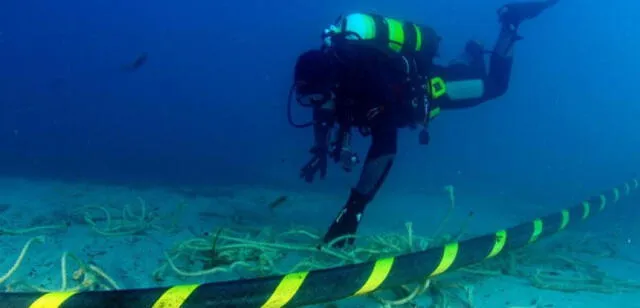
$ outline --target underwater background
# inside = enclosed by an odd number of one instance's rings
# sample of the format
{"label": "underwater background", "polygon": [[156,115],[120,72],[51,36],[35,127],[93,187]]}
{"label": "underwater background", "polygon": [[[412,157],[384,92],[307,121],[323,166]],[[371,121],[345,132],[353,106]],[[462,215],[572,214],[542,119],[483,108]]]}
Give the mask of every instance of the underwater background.
{"label": "underwater background", "polygon": [[[445,63],[459,55],[468,39],[479,39],[490,49],[499,31],[495,10],[505,2],[496,0],[368,1],[262,1],[258,0],[226,1],[158,1],[138,0],[65,1],[5,0],[0,2],[0,174],[2,178],[114,185],[135,188],[164,187],[213,187],[219,185],[253,185],[291,191],[336,194],[345,198],[359,176],[359,168],[348,174],[333,164],[325,180],[308,184],[297,178],[300,167],[310,158],[308,151],[313,142],[311,130],[290,128],[285,112],[295,59],[300,52],[319,46],[321,31],[341,14],[357,11],[373,12],[432,26],[442,38],[439,61]],[[379,196],[391,200],[395,192],[422,192],[441,195],[443,185],[454,185],[460,194],[517,200],[536,205],[535,214],[545,214],[635,176],[640,164],[638,81],[640,29],[636,23],[640,1],[561,1],[557,6],[519,28],[524,39],[516,44],[514,69],[507,95],[475,108],[443,113],[431,126],[431,143],[426,147],[418,144],[418,131],[401,130],[397,160]],[[423,215],[422,224],[429,224],[430,204],[403,206],[400,214],[391,205],[372,204],[387,215]],[[327,215],[309,223],[325,226],[344,201],[338,198],[323,205]],[[606,222],[632,224],[639,215],[628,209],[596,226],[606,230]],[[137,71],[125,71],[122,66],[146,52],[149,60]],[[360,156],[365,155],[370,139],[357,136],[353,139]],[[310,118],[310,111],[295,105],[294,118],[299,121]],[[493,204],[473,205],[474,212],[483,212]],[[498,211],[528,212],[516,206]],[[507,223],[482,229],[489,230],[507,227]],[[640,235],[629,232],[628,239]]]}
{"label": "underwater background", "polygon": [[[302,186],[297,176],[312,143],[309,130],[294,130],[286,124],[285,109],[295,58],[301,51],[318,46],[320,32],[342,12],[371,11],[431,25],[443,38],[441,52],[443,62],[458,56],[468,38],[481,39],[489,49],[498,31],[495,11],[502,1],[329,1],[325,2],[291,1],[282,4],[269,1],[57,1],[9,1],[0,4],[0,116],[0,168],[6,174],[88,181],[134,183],[273,183]],[[594,187],[627,176],[640,148],[635,123],[640,107],[635,101],[635,71],[640,65],[636,52],[639,32],[633,17],[640,4],[632,1],[599,2],[565,0],[535,21],[523,24],[521,32],[525,39],[518,43],[511,85],[507,95],[481,107],[448,113],[433,123],[433,143],[426,147],[418,146],[416,132],[402,132],[399,156],[385,189],[395,185],[429,186],[452,182],[474,190],[503,190],[538,198],[553,197],[553,186]],[[356,173],[346,176],[337,168],[332,168],[322,186],[343,190],[355,180]],[[147,65],[132,74],[122,72],[119,68],[142,52],[150,54]],[[309,116],[309,109],[295,112],[298,120]],[[363,156],[368,140],[364,140],[358,150]]]}

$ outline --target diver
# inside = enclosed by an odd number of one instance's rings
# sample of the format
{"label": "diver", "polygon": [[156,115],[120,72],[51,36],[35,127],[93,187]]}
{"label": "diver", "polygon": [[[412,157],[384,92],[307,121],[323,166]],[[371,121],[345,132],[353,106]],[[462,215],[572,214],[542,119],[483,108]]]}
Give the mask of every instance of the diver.
{"label": "diver", "polygon": [[[351,138],[354,130],[372,139],[358,182],[351,190],[348,200],[338,214],[324,237],[324,242],[337,247],[353,244],[355,234],[366,207],[377,193],[391,169],[397,150],[398,128],[421,128],[418,139],[421,144],[429,144],[429,123],[443,110],[472,107],[503,95],[508,88],[513,59],[513,45],[522,38],[517,32],[522,21],[534,18],[546,9],[556,4],[559,0],[508,3],[497,10],[501,28],[493,49],[486,52],[482,45],[474,41],[468,42],[461,58],[445,66],[434,63],[440,39],[434,30],[425,26],[372,14],[355,13],[340,17],[336,22],[323,32],[321,48],[304,51],[295,62],[294,83],[291,89],[288,110],[289,122],[296,127],[313,127],[314,145],[311,150],[312,158],[301,170],[300,177],[311,183],[318,172],[321,178],[325,178],[328,158],[340,164],[348,172],[361,161],[351,148]],[[294,123],[291,116],[291,101],[294,96],[300,105],[313,108],[312,122],[303,124]],[[489,54],[488,71],[484,58],[485,54]]]}

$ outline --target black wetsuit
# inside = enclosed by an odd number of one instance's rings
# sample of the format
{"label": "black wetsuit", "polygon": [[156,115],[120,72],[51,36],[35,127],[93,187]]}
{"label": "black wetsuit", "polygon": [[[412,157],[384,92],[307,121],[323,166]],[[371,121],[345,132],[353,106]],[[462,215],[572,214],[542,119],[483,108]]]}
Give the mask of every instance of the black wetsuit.
{"label": "black wetsuit", "polygon": [[[317,123],[323,123],[323,117],[332,125],[335,121],[340,127],[365,129],[372,139],[358,183],[352,191],[349,199],[325,236],[327,242],[346,234],[354,234],[366,206],[374,197],[385,180],[392,166],[397,150],[398,129],[416,124],[409,104],[414,94],[406,83],[407,74],[405,67],[407,57],[388,57],[382,59],[376,56],[360,52],[357,60],[343,61],[340,71],[338,85],[336,89],[335,106],[333,118],[329,119],[326,111],[317,108],[314,117]],[[515,31],[504,28],[490,58],[490,63],[488,73],[485,67],[484,55],[480,54],[466,63],[456,63],[448,66],[430,65],[429,69],[430,75],[441,77],[446,84],[465,83],[471,82],[480,87],[473,95],[459,95],[455,93],[448,93],[430,102],[431,108],[439,108],[443,110],[470,107],[495,98],[505,93],[508,87],[512,62],[511,45],[517,39]],[[316,140],[323,140],[326,124],[316,125]],[[340,245],[351,240],[337,242]]]}
{"label": "black wetsuit", "polygon": [[[338,246],[353,242],[353,238],[333,241],[343,236],[355,234],[365,208],[379,190],[391,169],[397,150],[398,128],[415,125],[415,109],[411,109],[411,102],[425,92],[415,91],[415,83],[406,84],[407,76],[415,76],[410,68],[415,67],[418,75],[426,74],[425,79],[435,76],[440,77],[446,86],[445,95],[429,98],[429,110],[442,110],[472,107],[500,96],[507,92],[512,66],[512,46],[520,38],[517,34],[518,25],[524,20],[534,17],[547,8],[556,4],[558,0],[539,1],[507,4],[498,11],[502,27],[498,38],[490,56],[488,71],[485,66],[484,50],[476,49],[466,61],[443,66],[433,64],[431,59],[412,59],[412,55],[403,55],[399,57],[381,57],[377,54],[363,51],[343,54],[337,51],[338,80],[332,105],[314,109],[314,129],[317,146],[328,148],[328,128],[337,123],[343,131],[347,131],[354,127],[363,128],[371,135],[372,141],[358,183],[352,190],[348,200],[330,227],[324,239]],[[414,67],[410,63],[421,63]]]}

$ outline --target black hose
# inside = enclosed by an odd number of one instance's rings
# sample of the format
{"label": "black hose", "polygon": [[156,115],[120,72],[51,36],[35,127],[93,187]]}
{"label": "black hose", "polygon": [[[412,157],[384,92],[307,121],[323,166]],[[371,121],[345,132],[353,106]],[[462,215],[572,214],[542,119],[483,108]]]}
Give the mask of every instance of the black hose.
{"label": "black hose", "polygon": [[292,110],[292,106],[293,94],[296,88],[296,84],[293,84],[290,89],[288,97],[287,108],[287,115],[288,121],[290,125],[296,128],[306,128],[311,126],[315,123],[312,121],[310,121],[306,123],[300,124],[298,124],[293,121]]}

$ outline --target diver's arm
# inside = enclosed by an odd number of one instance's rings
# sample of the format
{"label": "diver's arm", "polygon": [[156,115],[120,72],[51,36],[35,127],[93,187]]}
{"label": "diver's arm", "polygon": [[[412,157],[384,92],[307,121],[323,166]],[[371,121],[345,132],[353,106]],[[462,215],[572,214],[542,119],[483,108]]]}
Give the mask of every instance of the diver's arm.
{"label": "diver's arm", "polygon": [[319,147],[328,150],[329,146],[330,133],[335,121],[335,103],[331,100],[326,102],[322,105],[318,107],[314,107],[313,112],[313,116],[314,146]]}
{"label": "diver's arm", "polygon": [[352,138],[351,127],[348,125],[340,125],[336,132],[334,140],[332,145],[331,156],[335,162],[340,164],[343,170],[347,172],[351,172],[356,165],[360,162],[358,155],[352,150],[351,139]]}
{"label": "diver's arm", "polygon": [[[435,68],[436,76],[441,77],[445,81],[446,93],[435,101],[436,105],[445,110],[450,109],[468,108],[496,98],[504,94],[508,88],[513,60],[512,50],[513,44],[518,38],[516,31],[506,26],[503,26],[498,39],[492,52],[491,53],[488,72],[485,71],[484,58],[482,54],[471,55],[472,61],[465,63],[454,63],[446,67],[438,66]],[[470,47],[471,43],[467,44],[467,52],[477,52],[474,48]]]}
{"label": "diver's arm", "polygon": [[360,162],[358,155],[353,151],[351,142],[352,138],[352,119],[351,110],[347,109],[343,109],[341,110],[337,110],[336,115],[336,121],[338,128],[336,129],[331,151],[331,156],[333,160],[341,165],[342,169],[350,173],[356,165]]}
{"label": "diver's arm", "polygon": [[329,152],[329,145],[330,133],[335,121],[335,104],[331,99],[320,106],[314,107],[313,112],[313,124],[314,144],[310,151],[313,156],[309,162],[303,166],[300,172],[300,178],[303,178],[307,182],[312,183],[315,173],[320,172],[320,178],[325,178],[327,171],[327,159]]}

